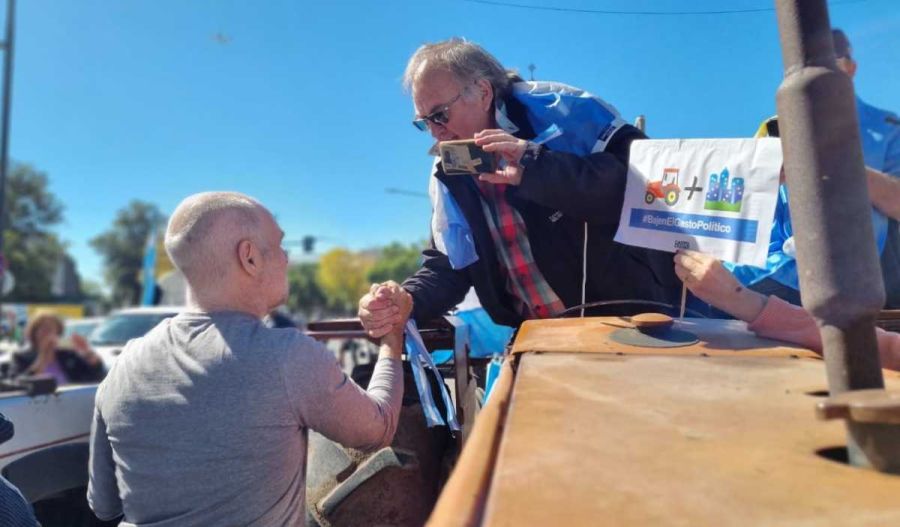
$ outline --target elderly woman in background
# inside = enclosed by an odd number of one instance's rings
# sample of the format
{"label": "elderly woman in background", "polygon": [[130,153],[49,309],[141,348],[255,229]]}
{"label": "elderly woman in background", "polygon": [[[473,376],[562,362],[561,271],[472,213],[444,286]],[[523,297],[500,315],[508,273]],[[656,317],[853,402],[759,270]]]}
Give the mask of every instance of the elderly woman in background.
{"label": "elderly woman in background", "polygon": [[102,380],[106,372],[100,357],[90,347],[84,338],[76,334],[71,337],[71,349],[60,348],[60,338],[64,330],[64,323],[56,314],[44,312],[36,314],[29,322],[25,330],[26,348],[13,356],[10,376],[27,375],[49,375],[55,378],[59,385],[71,383],[98,382]]}
{"label": "elderly woman in background", "polygon": [[[688,289],[699,298],[743,321],[748,323],[748,329],[762,337],[777,339],[800,345],[820,354],[822,353],[822,343],[818,327],[811,314],[801,307],[789,303],[775,296],[767,296],[744,287],[715,257],[693,251],[679,251],[674,258],[676,273]],[[876,328],[879,354],[882,368],[900,371],[900,334]]]}

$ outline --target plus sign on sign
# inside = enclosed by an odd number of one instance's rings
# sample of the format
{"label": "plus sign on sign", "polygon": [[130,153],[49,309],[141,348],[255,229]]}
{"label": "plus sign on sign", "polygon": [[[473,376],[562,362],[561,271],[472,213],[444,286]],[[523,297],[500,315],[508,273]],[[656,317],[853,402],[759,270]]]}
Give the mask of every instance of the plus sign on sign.
{"label": "plus sign on sign", "polygon": [[645,140],[632,142],[625,198],[616,241],[626,244],[673,252],[678,249],[691,249],[701,251],[731,262],[761,266],[765,265],[778,190],[782,156],[779,140],[774,138],[758,139],[727,139]]}

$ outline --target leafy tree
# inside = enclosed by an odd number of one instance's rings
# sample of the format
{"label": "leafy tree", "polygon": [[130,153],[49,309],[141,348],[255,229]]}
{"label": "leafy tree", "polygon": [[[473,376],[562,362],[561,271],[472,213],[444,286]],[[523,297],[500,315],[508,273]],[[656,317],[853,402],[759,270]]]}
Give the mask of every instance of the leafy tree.
{"label": "leafy tree", "polygon": [[111,228],[107,231],[90,240],[90,244],[104,259],[104,276],[111,289],[111,299],[115,305],[131,305],[139,302],[142,290],[140,275],[146,245],[150,233],[164,224],[165,218],[156,206],[150,203],[134,199],[127,207],[119,210]]}
{"label": "leafy tree", "polygon": [[63,221],[63,206],[48,188],[48,178],[46,174],[35,169],[29,165],[16,163],[12,166],[7,178],[2,220],[3,224],[4,246],[3,250],[9,269],[15,278],[15,288],[2,300],[10,302],[36,302],[52,300],[52,281],[57,268],[66,256],[64,244],[49,230]]}
{"label": "leafy tree", "polygon": [[328,298],[329,307],[341,313],[348,314],[354,311],[359,299],[369,289],[369,283],[367,279],[368,272],[373,263],[373,258],[369,255],[362,253],[354,253],[342,248],[335,248],[323,255],[320,260],[317,275],[317,280],[322,290]]}
{"label": "leafy tree", "polygon": [[109,297],[104,290],[102,285],[98,282],[87,279],[81,282],[81,286],[83,291],[83,295],[87,316],[93,316],[99,313],[103,313],[107,312],[114,307]]}
{"label": "leafy tree", "polygon": [[291,311],[301,313],[308,319],[319,316],[328,304],[328,299],[316,280],[319,264],[311,262],[292,265],[288,271],[289,293],[287,305]]}
{"label": "leafy tree", "polygon": [[381,249],[378,259],[368,273],[367,278],[370,283],[378,283],[390,280],[400,283],[413,274],[421,267],[421,253],[424,243],[416,243],[406,246],[398,242],[394,242]]}

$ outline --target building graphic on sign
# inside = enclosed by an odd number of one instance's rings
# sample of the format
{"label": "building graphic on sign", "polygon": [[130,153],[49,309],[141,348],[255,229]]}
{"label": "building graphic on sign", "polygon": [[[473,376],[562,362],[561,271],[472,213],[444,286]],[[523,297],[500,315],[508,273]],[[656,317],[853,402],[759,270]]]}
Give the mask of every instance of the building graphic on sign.
{"label": "building graphic on sign", "polygon": [[709,183],[704,208],[707,210],[712,210],[728,212],[740,212],[743,200],[744,192],[744,179],[740,177],[731,178],[728,168],[726,166],[719,175],[714,173],[709,176]]}

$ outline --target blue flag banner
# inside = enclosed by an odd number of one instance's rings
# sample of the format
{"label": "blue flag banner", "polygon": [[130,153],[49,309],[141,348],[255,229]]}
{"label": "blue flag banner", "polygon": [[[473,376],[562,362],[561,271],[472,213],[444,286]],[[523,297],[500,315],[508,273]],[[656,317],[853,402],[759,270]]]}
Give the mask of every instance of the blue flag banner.
{"label": "blue flag banner", "polygon": [[154,228],[148,237],[145,250],[142,268],[143,278],[143,287],[141,305],[147,306],[153,305],[156,287],[156,276],[155,278],[157,256],[156,252],[157,238],[157,232]]}
{"label": "blue flag banner", "polygon": [[[405,332],[405,350],[412,369],[415,382],[428,427],[440,426],[445,425],[455,432],[460,430],[455,413],[455,406],[435,364],[425,346],[414,320],[409,320],[406,325]],[[429,370],[437,377],[442,399],[446,410],[446,420],[441,415],[435,403],[428,377]]]}

